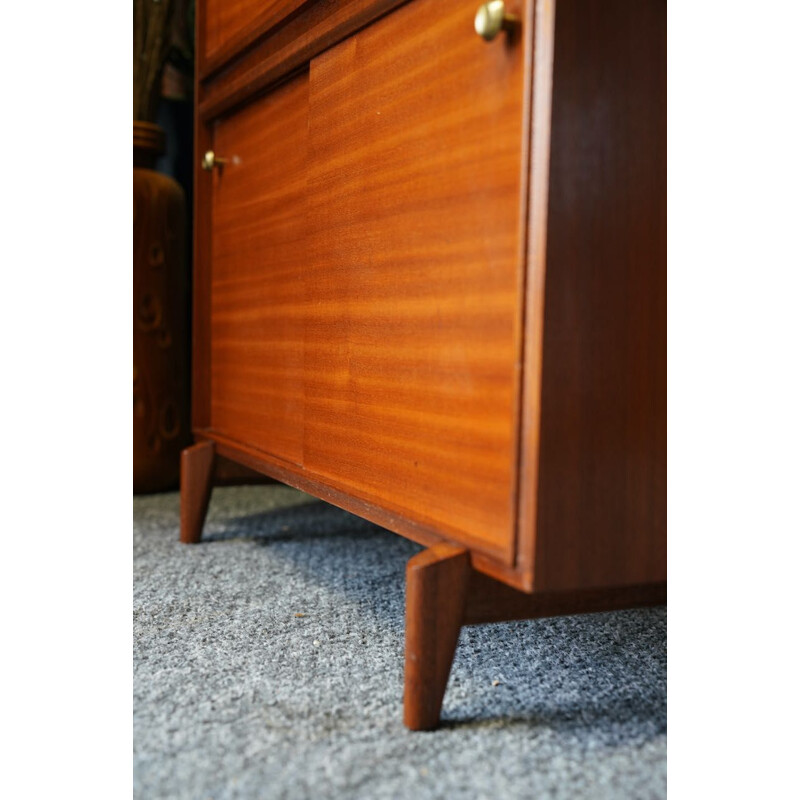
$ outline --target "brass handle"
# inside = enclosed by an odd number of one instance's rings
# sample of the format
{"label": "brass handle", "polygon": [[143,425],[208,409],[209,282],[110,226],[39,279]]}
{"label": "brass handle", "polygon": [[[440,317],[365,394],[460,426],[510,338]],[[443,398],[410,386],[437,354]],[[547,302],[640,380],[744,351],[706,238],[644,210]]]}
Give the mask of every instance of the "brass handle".
{"label": "brass handle", "polygon": [[474,23],[476,33],[487,41],[491,41],[503,30],[511,31],[519,22],[519,18],[511,14],[506,13],[505,3],[501,0],[491,0],[478,8]]}
{"label": "brass handle", "polygon": [[217,157],[212,149],[205,153],[201,163],[202,169],[209,171],[213,170],[214,167],[219,166],[228,162],[228,159]]}

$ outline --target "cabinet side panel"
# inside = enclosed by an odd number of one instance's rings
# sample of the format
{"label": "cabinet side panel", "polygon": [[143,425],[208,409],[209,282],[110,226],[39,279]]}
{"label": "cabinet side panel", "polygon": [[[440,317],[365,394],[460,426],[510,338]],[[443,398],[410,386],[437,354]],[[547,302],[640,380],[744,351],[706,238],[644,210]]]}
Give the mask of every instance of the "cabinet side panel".
{"label": "cabinet side panel", "polygon": [[549,203],[548,212],[537,517],[534,585],[537,590],[562,590],[659,581],[666,579],[666,3],[655,0],[559,0],[555,14]]}

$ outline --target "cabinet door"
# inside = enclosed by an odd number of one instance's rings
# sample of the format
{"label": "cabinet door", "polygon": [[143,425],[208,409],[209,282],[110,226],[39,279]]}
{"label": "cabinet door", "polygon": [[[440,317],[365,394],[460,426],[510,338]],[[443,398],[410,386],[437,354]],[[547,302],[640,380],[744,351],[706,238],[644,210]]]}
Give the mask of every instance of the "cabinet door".
{"label": "cabinet door", "polygon": [[306,323],[304,465],[307,470],[358,496],[510,564],[514,559],[526,158],[526,83],[524,66],[529,35],[501,36],[487,44],[473,30],[475,7],[458,0],[414,0],[313,60],[310,74],[308,290],[311,296]]}
{"label": "cabinet door", "polygon": [[302,463],[303,407],[303,272],[306,260],[305,227],[308,76],[304,73],[213,125],[213,151],[226,162],[213,171],[211,240],[210,313],[210,427],[214,431],[295,464]]}

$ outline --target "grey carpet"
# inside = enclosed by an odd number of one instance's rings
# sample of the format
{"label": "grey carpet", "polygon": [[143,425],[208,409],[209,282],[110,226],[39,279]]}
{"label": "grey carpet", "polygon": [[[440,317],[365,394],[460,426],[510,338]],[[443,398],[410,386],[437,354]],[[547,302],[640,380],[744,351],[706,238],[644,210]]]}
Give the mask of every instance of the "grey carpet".
{"label": "grey carpet", "polygon": [[444,703],[442,729],[431,733],[410,733],[402,725],[402,680],[404,633],[404,566],[419,547],[353,516],[280,485],[214,489],[203,545],[187,547],[177,543],[179,510],[176,493],[134,498],[134,796],[143,800],[254,798],[539,798],[658,798],[666,796],[666,609],[657,608],[464,628]]}

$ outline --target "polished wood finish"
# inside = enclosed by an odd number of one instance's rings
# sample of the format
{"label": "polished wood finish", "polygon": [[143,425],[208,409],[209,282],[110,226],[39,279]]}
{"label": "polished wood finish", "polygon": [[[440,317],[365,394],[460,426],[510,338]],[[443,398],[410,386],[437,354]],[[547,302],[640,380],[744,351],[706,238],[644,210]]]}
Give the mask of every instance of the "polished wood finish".
{"label": "polished wood finish", "polygon": [[[559,0],[555,17],[548,187],[533,195],[526,372],[520,530],[524,562],[534,567],[532,589],[548,592],[664,581],[666,577],[666,3],[616,0]],[[534,149],[542,132],[538,115],[534,124]],[[539,19],[543,29],[553,24],[543,10]],[[542,216],[547,219],[545,251]]]}
{"label": "polished wood finish", "polygon": [[238,462],[222,457],[217,450],[216,454],[212,480],[214,486],[227,486],[261,484],[273,483],[276,481],[259,471],[253,470]]}
{"label": "polished wood finish", "polygon": [[[196,158],[193,185],[193,259],[192,282],[192,361],[191,416],[193,431],[206,429],[210,423],[210,295],[212,204],[212,182],[201,166],[200,158]],[[201,120],[197,103],[194,105],[194,154],[202,154],[213,148],[212,128]],[[205,22],[202,3],[197,3],[196,41],[200,41]],[[201,98],[203,90],[197,71],[195,77],[195,98]]]}
{"label": "polished wood finish", "polygon": [[[458,1],[417,0],[312,61],[310,70],[214,124],[212,149],[229,162],[212,173],[210,299],[210,419],[202,429],[209,436],[243,444],[302,469],[303,475],[430,531],[464,542],[505,567],[514,566],[519,364],[521,346],[525,175],[525,44],[520,41],[490,47],[468,32],[474,12]],[[403,34],[420,14],[432,23],[414,39]]]}
{"label": "polished wood finish", "polygon": [[200,72],[205,77],[217,70],[232,57],[248,47],[258,38],[292,15],[303,6],[309,4],[309,0],[205,0],[204,7],[205,26],[202,37],[199,37]]}
{"label": "polished wood finish", "polygon": [[463,619],[471,570],[468,550],[459,546],[443,543],[419,553],[408,561],[406,573],[406,628],[404,706],[404,724],[412,730],[429,730],[437,727],[442,703]]}
{"label": "polished wood finish", "polygon": [[235,461],[231,461],[218,453],[214,443],[206,440],[184,449],[180,461],[180,542],[188,544],[198,543],[201,539],[203,527],[212,492],[214,486],[231,486],[235,485],[272,482],[271,479]]}
{"label": "polished wood finish", "polygon": [[[653,604],[666,600],[665,217],[666,180],[665,5],[661,0],[520,0],[507,4],[521,25],[487,45],[472,29],[475,5],[462,0],[287,0],[284,4],[233,0],[245,13],[218,26],[208,8],[222,8],[218,0],[198,3],[198,41],[215,43],[202,57],[197,78],[193,427],[197,439],[213,452],[316,495],[432,548],[409,566],[409,645],[415,656],[406,702],[412,728],[435,726],[460,625]],[[200,157],[209,148],[229,162],[220,170],[200,172]],[[193,488],[194,519],[207,500]]]}
{"label": "polished wood finish", "polygon": [[404,724],[412,730],[431,730],[438,726],[442,703],[462,625],[470,625],[653,606],[666,603],[666,583],[566,592],[529,594],[518,591],[472,569],[469,552],[466,548],[442,542],[417,554],[408,561],[406,572],[406,626]]}
{"label": "polished wood finish", "polygon": [[552,93],[552,59],[555,13],[555,3],[538,0],[529,6],[524,31],[532,31],[534,44],[532,59],[529,68],[533,72],[531,94],[531,118],[529,144],[529,177],[527,213],[526,260],[526,277],[524,289],[525,327],[523,348],[519,446],[517,547],[516,564],[522,588],[528,591],[533,589],[536,524],[538,468],[541,379],[541,364],[546,265],[547,211],[549,187],[550,128]]}
{"label": "polished wood finish", "polygon": [[464,625],[471,625],[557,616],[610,611],[667,604],[667,588],[665,582],[572,591],[528,594],[473,570],[470,579],[467,604],[464,615]]}
{"label": "polished wood finish", "polygon": [[296,464],[302,464],[304,425],[304,336],[307,257],[306,236],[306,165],[308,98],[308,75],[302,74],[236,114],[219,120],[214,126],[213,151],[228,162],[213,171],[212,228],[210,294],[211,428]]}
{"label": "polished wood finish", "polygon": [[309,280],[314,302],[309,304],[305,347],[306,397],[305,470],[335,481],[352,494],[416,520],[510,565],[514,559],[518,370],[521,342],[522,236],[524,70],[522,46],[490,46],[469,31],[475,11],[460,0],[419,0],[403,7],[314,60],[311,65],[309,210]]}
{"label": "polished wood finish", "polygon": [[215,448],[213,442],[203,441],[183,450],[181,457],[180,489],[181,493],[180,520],[180,542],[188,544],[197,543],[201,540],[203,526],[212,490],[212,480],[215,457]]}
{"label": "polished wood finish", "polygon": [[305,3],[296,15],[289,17],[256,44],[242,53],[219,73],[207,78],[203,83],[203,92],[198,108],[201,119],[211,119],[246,101],[256,93],[281,80],[298,68],[303,68],[316,56],[407,0],[342,0],[336,3],[324,2]]}
{"label": "polished wood finish", "polygon": [[[664,581],[663,328],[663,141],[663,93],[663,4],[586,6],[586,21],[570,0],[561,0],[559,26],[550,2],[527,3],[511,10],[523,19],[519,35],[484,44],[471,30],[471,6],[414,0],[354,35],[344,15],[323,36],[347,39],[313,59],[307,71],[233,113],[199,125],[198,148],[246,148],[279,124],[269,109],[288,98],[292,127],[285,170],[264,154],[254,156],[265,190],[229,168],[198,178],[198,249],[195,278],[195,432],[229,448],[230,455],[282,480],[288,468],[296,485],[339,498],[336,502],[427,545],[446,538],[470,546],[476,567],[521,589],[551,591]],[[274,58],[288,40],[299,58],[333,7],[311,2],[269,33]],[[253,204],[253,215],[254,259],[234,243],[244,224],[235,209]],[[203,106],[213,85],[231,88],[239,79],[230,66],[198,86]],[[263,212],[265,199],[281,194],[290,232]],[[363,1],[349,8],[352,18],[379,8]],[[264,152],[282,152],[278,137],[265,135]],[[272,41],[305,20],[305,34]],[[591,108],[614,109],[592,125]],[[641,295],[641,309],[627,309]]]}
{"label": "polished wood finish", "polygon": [[[409,517],[400,516],[383,506],[363,500],[338,485],[335,480],[316,478],[306,472],[267,453],[228,438],[217,432],[206,430],[197,430],[196,435],[199,440],[212,441],[216,444],[216,452],[275,479],[382,526],[424,546],[431,546],[442,541],[441,533]],[[526,590],[521,575],[513,566],[508,566],[476,549],[471,552],[473,566],[484,573],[519,589]]]}

